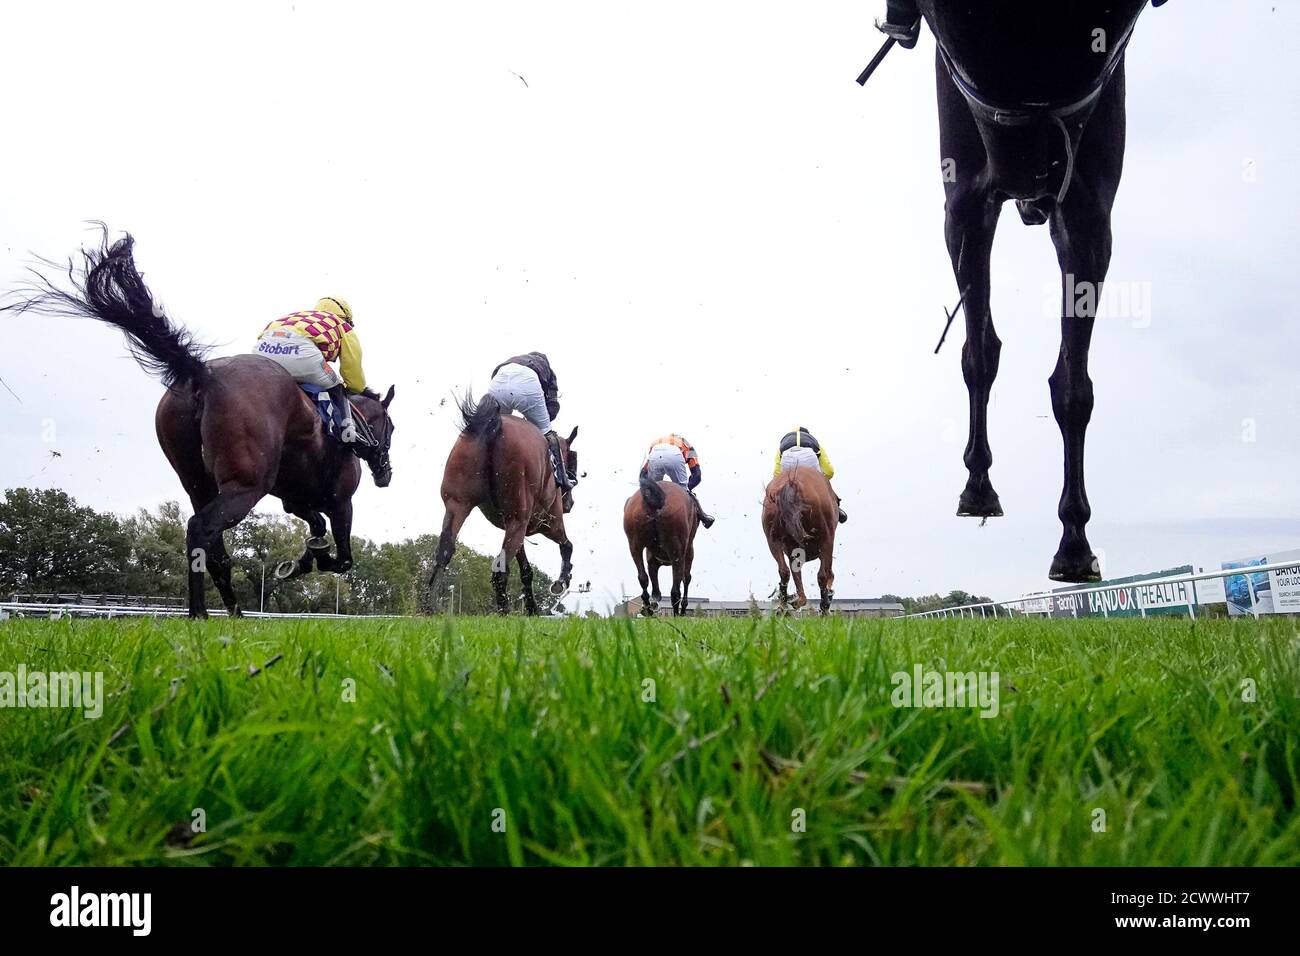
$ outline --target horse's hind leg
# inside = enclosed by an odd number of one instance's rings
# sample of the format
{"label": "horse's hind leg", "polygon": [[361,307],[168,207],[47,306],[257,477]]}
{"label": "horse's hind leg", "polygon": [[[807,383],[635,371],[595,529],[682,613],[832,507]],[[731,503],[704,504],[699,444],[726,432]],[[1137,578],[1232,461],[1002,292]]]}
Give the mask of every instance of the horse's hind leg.
{"label": "horse's hind leg", "polygon": [[538,611],[533,592],[533,570],[524,547],[521,547],[516,555],[519,571],[526,613],[531,616],[537,615]]}
{"label": "horse's hind leg", "polygon": [[807,599],[804,587],[802,575],[803,561],[795,559],[791,561],[791,573],[793,577],[797,594],[795,605],[796,608],[801,608],[807,605]]}
{"label": "horse's hind leg", "polygon": [[244,518],[262,496],[262,492],[245,486],[225,485],[215,498],[192,516],[187,526],[186,543],[189,566],[188,578],[189,590],[189,616],[194,617],[207,617],[204,595],[204,572],[209,570],[219,553],[224,553],[224,543],[218,544],[221,534]]}
{"label": "horse's hind leg", "polygon": [[232,583],[231,577],[232,565],[230,557],[226,550],[223,535],[218,533],[212,541],[212,552],[209,556],[208,569],[226,607],[229,616],[238,618],[242,615]]}
{"label": "horse's hind leg", "polygon": [[650,596],[648,592],[649,579],[644,560],[643,549],[638,545],[634,544],[630,546],[633,560],[637,571],[638,582],[641,588],[642,614],[647,615],[652,613]]}
{"label": "horse's hind leg", "polygon": [[651,555],[648,562],[649,566],[649,573],[651,584],[651,607],[657,610],[661,603],[662,596],[659,584],[659,572],[662,565]]}
{"label": "horse's hind leg", "polygon": [[778,543],[769,538],[768,542],[770,551],[777,563],[779,576],[778,607],[784,609],[789,603],[788,587],[790,579],[790,571],[784,551]]}
{"label": "horse's hind leg", "polygon": [[491,580],[497,607],[498,613],[505,616],[509,611],[507,587],[510,559],[522,551],[527,528],[526,521],[515,518],[506,522],[504,542],[501,550],[491,564]]}
{"label": "horse's hind leg", "polygon": [[1054,414],[1064,441],[1064,485],[1057,512],[1064,528],[1060,544],[1049,570],[1050,579],[1067,582],[1100,581],[1100,566],[1086,538],[1085,527],[1091,514],[1084,483],[1085,436],[1093,406],[1093,387],[1087,368],[1089,346],[1102,285],[1108,269],[1111,252],[1111,209],[1121,175],[1124,145],[1124,80],[1121,65],[1102,97],[1079,143],[1074,178],[1062,204],[1055,210],[1049,223],[1063,277],[1062,339],[1057,364],[1049,380]]}
{"label": "horse's hind leg", "polygon": [[682,605],[683,586],[682,581],[684,574],[684,561],[678,560],[673,562],[671,566],[672,574],[672,582],[670,594],[673,616],[681,616],[684,612]]}
{"label": "horse's hind leg", "polygon": [[472,509],[454,500],[445,500],[446,511],[434,558],[434,565],[426,586],[428,595],[429,609],[432,610],[437,597],[436,586],[439,575],[447,569],[454,555],[458,533]]}
{"label": "horse's hind leg", "polygon": [[834,577],[830,552],[831,545],[829,542],[820,561],[818,573],[818,582],[820,594],[819,605],[820,613],[824,615],[829,613],[833,596],[833,589]]}
{"label": "horse's hind leg", "polygon": [[688,546],[684,562],[682,582],[681,607],[682,616],[686,614],[689,606],[689,588],[692,578],[691,568],[692,569],[694,553],[693,544]]}

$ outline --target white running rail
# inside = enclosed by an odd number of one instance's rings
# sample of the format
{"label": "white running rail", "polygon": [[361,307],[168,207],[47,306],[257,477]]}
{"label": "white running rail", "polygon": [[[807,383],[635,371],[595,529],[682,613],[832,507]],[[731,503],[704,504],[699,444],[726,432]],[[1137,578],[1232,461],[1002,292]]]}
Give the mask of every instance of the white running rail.
{"label": "white running rail", "polygon": [[[1246,575],[1251,598],[1251,612],[1257,619],[1260,613],[1255,600],[1255,588],[1250,576],[1255,574],[1300,568],[1300,564],[1290,562],[1259,565],[1186,575],[1137,580],[1124,583],[1033,594],[1009,600],[985,602],[913,613],[904,616],[908,618],[961,617],[991,617],[1042,614],[1046,611],[1024,609],[1057,597],[1109,592],[1133,588],[1139,596],[1140,617],[1146,617],[1146,608],[1141,603],[1142,588],[1156,584],[1193,584],[1198,581]],[[1196,597],[1194,587],[1187,606],[1190,618],[1195,618]],[[1109,614],[1103,604],[1103,616],[1108,618]]]}

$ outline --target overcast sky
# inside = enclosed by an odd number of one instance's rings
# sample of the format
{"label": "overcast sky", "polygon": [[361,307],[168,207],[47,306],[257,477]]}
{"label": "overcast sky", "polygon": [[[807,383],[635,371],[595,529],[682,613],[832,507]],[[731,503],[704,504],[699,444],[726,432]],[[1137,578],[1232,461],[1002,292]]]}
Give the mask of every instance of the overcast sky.
{"label": "overcast sky", "polygon": [[[838,597],[964,589],[1003,598],[1043,587],[1057,540],[1062,449],[1046,386],[1059,347],[1056,261],[1046,227],[1025,228],[1008,205],[994,251],[992,305],[1004,351],[989,413],[994,480],[1007,516],[987,523],[955,517],[966,429],[960,318],[940,355],[931,354],[956,290],[944,246],[932,41],[892,52],[865,90],[852,81],[882,39],[870,27],[884,3],[226,3],[52,3],[8,5],[0,73],[6,135],[0,162],[0,283],[9,288],[35,253],[60,258],[93,238],[83,223],[96,218],[138,237],[137,260],[169,314],[223,354],[248,350],[265,322],[333,294],[352,302],[372,384],[397,384],[393,485],[359,491],[354,533],[383,541],[439,528],[441,471],[455,436],[452,394],[485,388],[495,364],[522,350],[547,351],[561,382],[563,434],[576,424],[583,479],[569,524],[578,581],[592,580],[598,607],[636,588],[620,515],[649,441],[675,429],[697,444],[705,476],[700,495],[719,520],[698,538],[694,592],[723,600],[768,595],[777,579],[759,527],[759,503],[779,436],[801,423],[827,445],[850,518],[835,546]],[[1149,301],[1149,314],[1099,320],[1090,360],[1097,402],[1088,436],[1089,535],[1108,577],[1300,546],[1296,278],[1298,113],[1295,77],[1300,8],[1275,2],[1178,0],[1143,13],[1128,53],[1128,152],[1115,212],[1111,278]],[[184,496],[154,439],[152,417],[161,387],[135,367],[116,332],[85,321],[5,318],[0,375],[21,402],[0,388],[0,486],[61,486],[86,504],[123,513]],[[494,554],[501,534],[475,514],[461,540]],[[529,553],[549,573],[558,569],[557,549],[543,539]]]}

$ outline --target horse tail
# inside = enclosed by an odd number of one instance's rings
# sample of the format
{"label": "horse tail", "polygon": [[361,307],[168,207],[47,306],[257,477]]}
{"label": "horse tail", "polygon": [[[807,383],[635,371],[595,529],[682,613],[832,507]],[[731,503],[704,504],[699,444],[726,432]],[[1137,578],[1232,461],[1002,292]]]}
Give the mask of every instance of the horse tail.
{"label": "horse tail", "polygon": [[653,481],[646,474],[642,474],[639,480],[640,494],[645,506],[652,515],[663,509],[666,503],[666,494],[660,482]]}
{"label": "horse tail", "polygon": [[209,373],[205,362],[206,348],[196,345],[190,333],[169,320],[154,299],[133,261],[133,238],[129,233],[111,244],[105,227],[101,247],[93,250],[83,249],[80,270],[70,259],[67,268],[72,290],[63,290],[38,273],[39,285],[22,302],[9,308],[21,313],[29,310],[54,315],[93,318],[116,327],[124,333],[130,353],[145,371],[160,378],[167,387],[190,383],[197,391],[206,381]]}
{"label": "horse tail", "polygon": [[476,438],[485,446],[491,443],[501,432],[501,406],[495,397],[487,395],[476,403],[471,393],[467,393],[458,403],[462,421],[460,428],[462,433]]}
{"label": "horse tail", "polygon": [[793,481],[788,481],[778,491],[775,497],[778,514],[782,529],[793,547],[800,547],[807,537],[802,518],[802,501],[797,487]]}

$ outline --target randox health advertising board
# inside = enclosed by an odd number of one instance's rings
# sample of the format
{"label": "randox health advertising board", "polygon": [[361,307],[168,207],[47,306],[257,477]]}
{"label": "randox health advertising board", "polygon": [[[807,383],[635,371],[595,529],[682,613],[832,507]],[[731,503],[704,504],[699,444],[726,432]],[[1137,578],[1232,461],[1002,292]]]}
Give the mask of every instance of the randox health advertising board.
{"label": "randox health advertising board", "polygon": [[1066,617],[1168,615],[1185,616],[1190,614],[1189,606],[1195,601],[1194,587],[1186,582],[1170,583],[1159,579],[1192,574],[1191,564],[1161,571],[1118,578],[1087,587],[1127,585],[1110,591],[1100,592],[1070,593],[1078,588],[1065,588],[1052,591],[1053,606],[1052,617]]}

